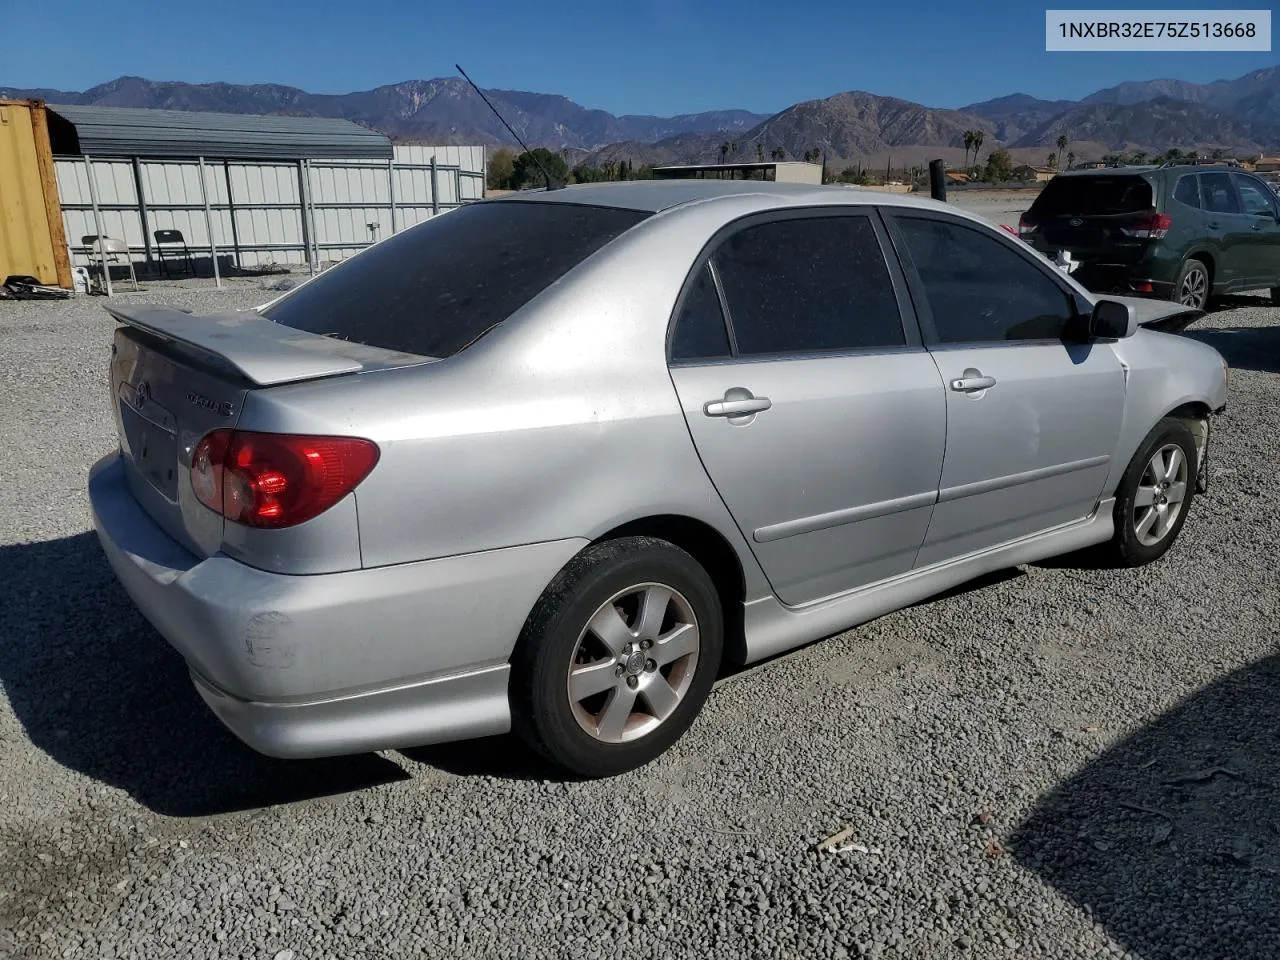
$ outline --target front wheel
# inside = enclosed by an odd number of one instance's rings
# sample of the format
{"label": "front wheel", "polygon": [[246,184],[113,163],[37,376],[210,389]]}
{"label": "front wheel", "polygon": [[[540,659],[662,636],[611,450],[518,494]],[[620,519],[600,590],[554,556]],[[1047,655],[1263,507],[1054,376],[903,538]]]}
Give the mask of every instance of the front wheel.
{"label": "front wheel", "polygon": [[511,693],[516,733],[538,752],[566,772],[583,777],[611,776],[646,764],[670,747],[688,728],[706,700],[719,669],[723,644],[723,621],[720,602],[713,580],[691,555],[666,541],[645,537],[630,537],[594,544],[572,559],[548,586],[529,617],[513,655]]}
{"label": "front wheel", "polygon": [[1171,547],[1184,523],[1193,497],[1198,465],[1194,438],[1184,422],[1175,418],[1165,418],[1150,432],[1126,470],[1118,486],[1114,517],[1116,531],[1107,549],[1114,561],[1123,566],[1138,566],[1157,560]]}

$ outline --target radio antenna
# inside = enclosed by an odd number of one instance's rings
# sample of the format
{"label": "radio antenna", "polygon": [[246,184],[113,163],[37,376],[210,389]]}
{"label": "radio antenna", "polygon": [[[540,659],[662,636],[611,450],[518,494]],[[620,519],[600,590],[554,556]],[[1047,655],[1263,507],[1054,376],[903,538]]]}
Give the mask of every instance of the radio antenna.
{"label": "radio antenna", "polygon": [[548,171],[537,156],[525,143],[503,117],[483,92],[471,79],[459,64],[454,64],[457,70],[481,98],[532,160],[546,179],[548,191],[562,189],[566,185],[553,179]]}

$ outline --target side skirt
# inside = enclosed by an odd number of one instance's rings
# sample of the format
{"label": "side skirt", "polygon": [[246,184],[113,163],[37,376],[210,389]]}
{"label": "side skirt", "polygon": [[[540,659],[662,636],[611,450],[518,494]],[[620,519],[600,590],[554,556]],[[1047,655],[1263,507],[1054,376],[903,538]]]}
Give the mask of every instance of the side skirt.
{"label": "side skirt", "polygon": [[750,664],[832,635],[950,589],[986,573],[1075,551],[1109,540],[1114,532],[1114,498],[1103,499],[1091,517],[1028,537],[917,570],[843,594],[798,606],[786,606],[773,595],[744,604],[746,663]]}

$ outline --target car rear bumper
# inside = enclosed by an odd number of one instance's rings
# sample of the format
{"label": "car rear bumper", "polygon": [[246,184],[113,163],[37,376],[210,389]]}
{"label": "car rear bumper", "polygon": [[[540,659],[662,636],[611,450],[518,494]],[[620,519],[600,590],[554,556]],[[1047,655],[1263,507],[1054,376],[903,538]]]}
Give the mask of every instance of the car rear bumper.
{"label": "car rear bumper", "polygon": [[141,612],[188,663],[198,690],[217,715],[251,747],[274,756],[319,756],[454,740],[503,732],[511,726],[507,698],[507,662],[529,610],[552,577],[587,541],[572,539],[335,574],[292,576],[259,570],[220,554],[201,559],[188,552],[153,522],[129,492],[119,455],[110,455],[91,468],[89,491],[95,526],[109,564]]}

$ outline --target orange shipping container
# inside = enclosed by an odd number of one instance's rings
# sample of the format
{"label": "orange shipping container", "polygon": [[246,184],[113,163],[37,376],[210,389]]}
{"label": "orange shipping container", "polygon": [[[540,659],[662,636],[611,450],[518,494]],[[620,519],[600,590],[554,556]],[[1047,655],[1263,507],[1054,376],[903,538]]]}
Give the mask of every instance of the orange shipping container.
{"label": "orange shipping container", "polygon": [[0,283],[9,275],[34,275],[41,283],[68,288],[72,287],[72,276],[57,190],[45,108],[42,102],[0,100]]}

